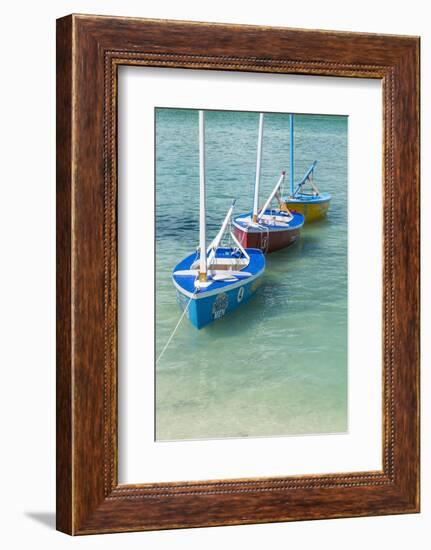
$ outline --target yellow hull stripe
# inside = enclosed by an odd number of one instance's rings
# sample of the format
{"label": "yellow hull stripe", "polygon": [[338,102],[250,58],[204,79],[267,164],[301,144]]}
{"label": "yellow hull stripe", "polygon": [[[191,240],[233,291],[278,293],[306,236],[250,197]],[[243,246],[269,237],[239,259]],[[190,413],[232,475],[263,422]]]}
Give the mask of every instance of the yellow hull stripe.
{"label": "yellow hull stripe", "polygon": [[316,221],[321,219],[325,217],[328,211],[329,207],[329,200],[324,202],[311,204],[304,202],[290,202],[288,201],[282,205],[281,210],[285,210],[290,209],[300,213],[304,216],[306,222]]}

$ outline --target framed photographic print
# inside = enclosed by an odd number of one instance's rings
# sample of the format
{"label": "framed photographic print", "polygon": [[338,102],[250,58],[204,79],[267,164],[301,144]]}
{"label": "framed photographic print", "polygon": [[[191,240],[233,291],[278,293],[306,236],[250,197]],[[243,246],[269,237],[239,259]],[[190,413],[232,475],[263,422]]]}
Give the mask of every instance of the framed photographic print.
{"label": "framed photographic print", "polygon": [[69,534],[82,534],[419,512],[419,39],[414,37],[123,18],[71,15],[57,21],[57,528]]}

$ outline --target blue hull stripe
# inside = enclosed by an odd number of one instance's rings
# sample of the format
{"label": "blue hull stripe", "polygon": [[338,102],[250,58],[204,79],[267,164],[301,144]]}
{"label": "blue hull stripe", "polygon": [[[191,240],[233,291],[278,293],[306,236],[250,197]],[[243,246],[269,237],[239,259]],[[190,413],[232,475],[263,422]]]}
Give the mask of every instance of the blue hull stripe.
{"label": "blue hull stripe", "polygon": [[246,303],[256,291],[260,281],[255,278],[242,282],[241,286],[237,286],[228,290],[207,296],[205,296],[200,299],[191,299],[177,289],[177,300],[182,310],[188,306],[187,316],[192,324],[199,329],[223,317],[234,310],[242,304]]}

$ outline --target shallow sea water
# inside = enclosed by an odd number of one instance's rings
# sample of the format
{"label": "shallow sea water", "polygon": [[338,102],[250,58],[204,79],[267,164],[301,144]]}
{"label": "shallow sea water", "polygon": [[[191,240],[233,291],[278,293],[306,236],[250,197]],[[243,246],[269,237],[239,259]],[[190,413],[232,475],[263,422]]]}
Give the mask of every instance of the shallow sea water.
{"label": "shallow sea water", "polygon": [[[315,172],[315,181],[319,188],[332,194],[331,206],[326,220],[304,226],[300,240],[291,247],[267,256],[267,265],[262,284],[252,300],[224,318],[198,331],[185,318],[156,367],[156,440],[273,436],[345,432],[347,428],[347,116],[295,115],[295,180],[300,180],[312,161],[319,160]],[[198,243],[199,176],[198,153],[198,112],[194,110],[157,109],[156,118],[156,358],[161,353],[181,314],[171,279],[172,269],[178,261],[195,249]],[[208,240],[214,237],[233,198],[237,199],[236,214],[252,209],[259,113],[206,111],[206,175]],[[260,205],[267,198],[283,169],[287,171],[286,186],[287,191],[289,168],[289,116],[282,114],[265,114]]]}

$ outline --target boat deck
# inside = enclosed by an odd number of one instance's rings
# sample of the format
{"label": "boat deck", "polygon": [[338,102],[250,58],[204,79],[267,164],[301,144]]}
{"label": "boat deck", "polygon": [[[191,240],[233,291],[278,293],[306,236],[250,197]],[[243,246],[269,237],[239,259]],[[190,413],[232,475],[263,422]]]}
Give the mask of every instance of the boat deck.
{"label": "boat deck", "polygon": [[[211,283],[206,287],[201,289],[195,294],[196,298],[203,297],[209,293],[217,293],[230,288],[235,284],[241,284],[245,280],[249,281],[259,276],[265,268],[265,258],[261,250],[257,249],[247,249],[246,251],[250,258],[249,262],[234,262],[228,261],[236,258],[232,254],[232,248],[218,248],[216,254],[216,262],[214,270],[209,269],[208,274],[208,281]],[[197,276],[197,270],[199,254],[192,253],[175,266],[172,276],[174,283],[178,290],[187,295],[191,296],[196,292],[195,283]],[[226,272],[226,279],[220,279],[220,271]],[[194,272],[187,274],[183,273],[190,270]],[[242,260],[240,252],[237,259]],[[223,259],[228,260],[223,264]],[[229,277],[229,271],[233,274]],[[237,269],[239,263],[239,269]]]}
{"label": "boat deck", "polygon": [[304,223],[303,215],[292,211],[291,215],[278,209],[265,210],[263,219],[259,220],[259,223],[252,223],[252,213],[243,214],[235,218],[233,221],[234,226],[242,230],[246,230],[248,232],[258,232],[267,231],[272,232],[294,230],[298,230]]}
{"label": "boat deck", "polygon": [[293,206],[296,203],[305,203],[303,202],[315,204],[327,202],[331,199],[331,195],[327,192],[323,192],[318,195],[315,195],[303,193],[298,193],[295,197],[287,196],[283,197],[281,201]]}

